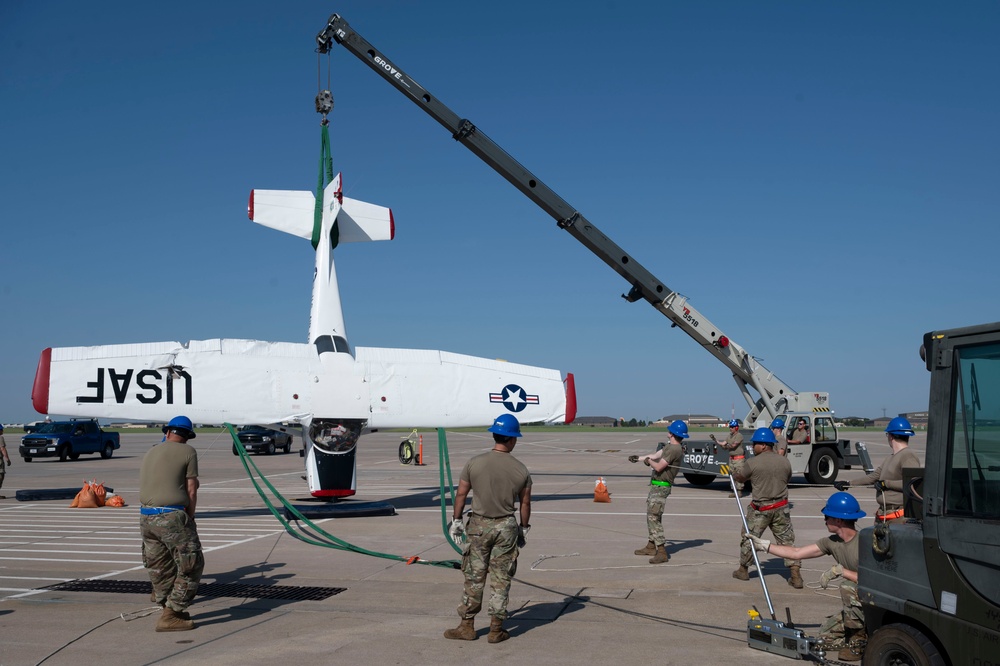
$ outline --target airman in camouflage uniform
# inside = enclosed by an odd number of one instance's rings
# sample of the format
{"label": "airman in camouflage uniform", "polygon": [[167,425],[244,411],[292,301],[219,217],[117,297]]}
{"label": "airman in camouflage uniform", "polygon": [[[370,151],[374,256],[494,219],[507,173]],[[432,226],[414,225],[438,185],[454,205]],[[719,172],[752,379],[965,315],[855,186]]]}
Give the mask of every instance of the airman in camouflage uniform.
{"label": "airman in camouflage uniform", "polygon": [[652,468],[649,492],[647,498],[647,520],[648,542],[645,547],[634,551],[636,555],[652,555],[648,563],[657,564],[669,561],[669,556],[665,548],[665,535],[662,522],[666,499],[671,494],[672,486],[683,458],[682,440],[689,436],[687,424],[680,420],[675,420],[668,425],[669,443],[655,453],[641,458],[643,463]]}
{"label": "airman in camouflage uniform", "polygon": [[164,608],[156,626],[156,631],[183,631],[195,628],[186,610],[196,594],[204,567],[204,557],[194,518],[199,484],[197,452],[186,442],[196,437],[190,419],[179,415],[163,428],[165,435],[163,443],[156,445],[144,456],[140,470],[140,530],[142,538],[142,558],[153,588],[152,600]]}
{"label": "airman in camouflage uniform", "polygon": [[[491,626],[487,638],[489,643],[503,642],[511,636],[502,626],[506,618],[510,583],[516,571],[519,548],[525,545],[525,534],[529,531],[531,478],[526,467],[510,454],[521,435],[517,419],[510,414],[498,416],[490,430],[494,435],[494,449],[470,459],[463,468],[455,497],[453,520],[448,532],[457,544],[467,537],[467,549],[463,554],[462,567],[465,580],[461,604],[457,609],[461,620],[458,627],[444,632],[446,639],[475,640],[474,617],[481,610],[487,573],[490,579],[491,591],[488,604]],[[465,501],[471,490],[472,494],[472,511],[466,527],[461,520]],[[519,504],[520,523],[514,518],[515,503]]]}
{"label": "airman in camouflage uniform", "polygon": [[867,641],[863,611],[858,597],[857,586],[859,559],[859,542],[856,521],[865,516],[856,499],[847,492],[838,492],[831,495],[822,511],[830,535],[812,544],[801,547],[773,544],[769,541],[752,535],[746,535],[746,541],[758,551],[788,558],[808,559],[831,555],[837,564],[821,576],[820,584],[825,590],[833,579],[843,577],[839,587],[842,604],[841,610],[827,618],[820,629],[820,637],[824,639],[827,648],[840,650],[838,660],[852,662],[861,660]]}
{"label": "airman in camouflage uniform", "polygon": [[[745,460],[744,439],[739,429],[739,422],[732,418],[728,424],[730,431],[725,441],[722,446],[729,454],[729,461],[730,473],[735,475],[736,472],[742,470]],[[744,482],[736,483],[737,491],[742,497],[744,492]],[[730,497],[735,497],[737,493],[730,493]],[[714,434],[711,439],[715,440]]]}
{"label": "airman in camouflage uniform", "polygon": [[908,447],[909,438],[915,434],[909,421],[902,417],[896,417],[890,421],[885,430],[886,436],[892,451],[892,455],[875,470],[866,476],[852,482],[838,481],[834,484],[838,490],[845,490],[849,487],[864,486],[874,486],[879,507],[875,516],[876,524],[885,523],[906,523],[907,519],[904,514],[903,468],[921,468],[918,456]]}
{"label": "airman in camouflage uniform", "polygon": [[[777,440],[769,428],[758,428],[751,439],[754,455],[733,477],[736,482],[752,481],[752,499],[746,510],[746,519],[750,534],[756,537],[761,535],[769,527],[779,545],[793,545],[795,537],[788,506],[788,483],[791,477],[791,466],[786,457],[777,455],[773,450]],[[749,580],[748,566],[754,561],[750,541],[743,540],[741,544],[740,567],[731,574],[739,580]],[[785,557],[785,563],[790,569],[789,585],[800,590],[803,586],[801,575],[801,561]]]}

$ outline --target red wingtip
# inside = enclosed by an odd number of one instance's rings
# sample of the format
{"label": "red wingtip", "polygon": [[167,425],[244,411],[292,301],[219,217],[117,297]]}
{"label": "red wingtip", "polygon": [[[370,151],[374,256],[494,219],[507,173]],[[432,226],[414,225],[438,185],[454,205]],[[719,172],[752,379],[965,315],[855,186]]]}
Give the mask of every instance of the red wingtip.
{"label": "red wingtip", "polygon": [[394,239],[395,232],[394,219],[393,214],[391,209],[389,210],[390,224],[390,240]]}
{"label": "red wingtip", "polygon": [[47,348],[41,352],[32,389],[31,396],[34,409],[41,414],[48,414],[49,390],[49,386],[52,348]]}
{"label": "red wingtip", "polygon": [[251,221],[254,219],[254,190],[251,190],[249,197],[248,206],[248,216]]}
{"label": "red wingtip", "polygon": [[568,373],[564,381],[566,392],[566,414],[565,423],[570,424],[575,420],[577,409],[577,401],[575,387],[575,379],[573,373]]}

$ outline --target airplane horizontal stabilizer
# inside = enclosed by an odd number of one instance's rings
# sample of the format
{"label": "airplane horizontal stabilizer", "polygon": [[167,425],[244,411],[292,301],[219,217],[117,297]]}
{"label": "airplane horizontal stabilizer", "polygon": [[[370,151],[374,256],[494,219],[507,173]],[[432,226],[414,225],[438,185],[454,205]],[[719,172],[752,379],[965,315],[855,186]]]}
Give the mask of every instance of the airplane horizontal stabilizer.
{"label": "airplane horizontal stabilizer", "polygon": [[[315,195],[307,191],[265,190],[253,190],[250,195],[248,213],[250,219],[259,224],[309,240],[312,238],[315,210]],[[394,236],[394,221],[391,209],[346,197],[341,197],[343,202],[338,213],[339,243],[392,240]]]}

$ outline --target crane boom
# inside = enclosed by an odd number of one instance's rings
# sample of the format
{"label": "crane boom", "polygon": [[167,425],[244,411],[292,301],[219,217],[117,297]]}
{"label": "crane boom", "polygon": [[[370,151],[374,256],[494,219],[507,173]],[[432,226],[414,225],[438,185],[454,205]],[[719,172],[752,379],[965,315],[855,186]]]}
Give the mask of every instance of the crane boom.
{"label": "crane boom", "polygon": [[731,340],[694,307],[686,297],[668,287],[603,233],[591,222],[498,145],[470,121],[456,114],[361,36],[339,14],[333,14],[316,38],[319,53],[328,53],[334,42],[341,44],[448,130],[454,139],[460,142],[554,219],[559,227],[569,233],[626,280],[630,285],[629,293],[621,295],[629,302],[646,301],[725,365],[730,371],[750,409],[743,423],[751,425],[764,413],[770,416],[827,405],[827,393],[799,394],[769,371],[743,348]]}

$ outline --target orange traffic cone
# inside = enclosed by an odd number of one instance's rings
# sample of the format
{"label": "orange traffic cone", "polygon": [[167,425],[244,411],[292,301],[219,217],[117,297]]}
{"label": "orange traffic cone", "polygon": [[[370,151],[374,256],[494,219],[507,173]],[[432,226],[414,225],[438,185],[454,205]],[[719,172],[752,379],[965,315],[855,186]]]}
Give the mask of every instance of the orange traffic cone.
{"label": "orange traffic cone", "polygon": [[610,503],[610,495],[603,477],[599,477],[596,481],[595,485],[594,502]]}

